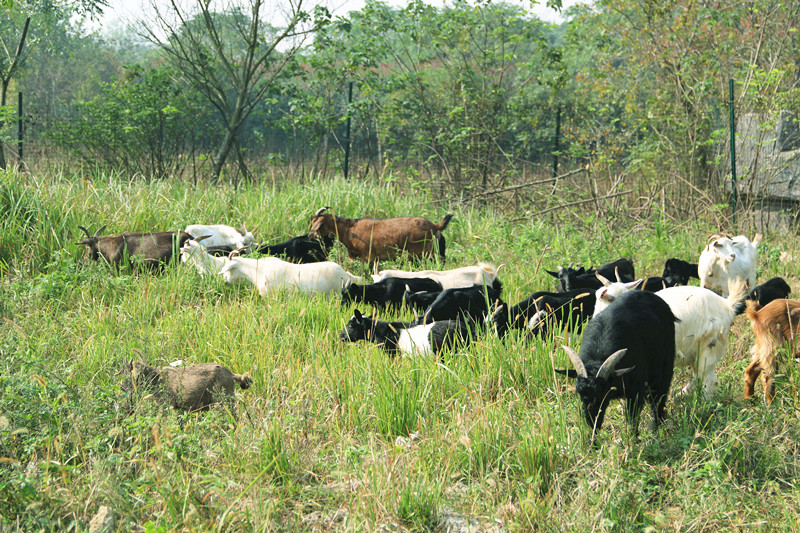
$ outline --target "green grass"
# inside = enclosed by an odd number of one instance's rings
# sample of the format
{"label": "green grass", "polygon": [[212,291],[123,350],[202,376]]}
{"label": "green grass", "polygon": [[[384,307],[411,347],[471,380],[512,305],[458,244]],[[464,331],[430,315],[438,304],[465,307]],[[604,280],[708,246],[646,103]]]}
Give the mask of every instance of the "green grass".
{"label": "green grass", "polygon": [[[445,205],[418,189],[407,195],[399,187],[372,182],[320,181],[304,185],[207,189],[166,182],[142,183],[113,176],[24,175],[8,171],[0,181],[0,531],[84,530],[101,504],[113,508],[119,532],[138,526],[150,531],[307,531],[437,530],[448,510],[490,526],[500,520],[508,530],[652,531],[671,530],[796,529],[799,520],[800,370],[784,360],[773,406],[742,399],[742,374],[753,338],[743,318],[734,325],[729,356],[721,365],[719,389],[713,403],[672,395],[666,424],[654,435],[644,415],[638,441],[629,435],[619,403],[613,404],[595,447],[591,446],[572,386],[552,370],[569,366],[561,344],[580,342],[559,333],[543,340],[512,333],[502,341],[488,334],[442,358],[390,359],[380,348],[362,343],[340,343],[338,335],[354,309],[333,298],[308,298],[285,292],[262,297],[248,286],[229,286],[177,265],[158,275],[122,272],[83,260],[77,224],[115,232],[178,229],[195,222],[244,225],[266,243],[305,233],[312,212],[328,204],[342,216],[419,214],[436,221],[449,211],[456,215],[446,232],[449,268],[484,261],[499,265],[505,300],[512,304],[555,283],[543,270],[572,261],[589,266],[624,256],[633,258],[639,274],[659,275],[666,257],[696,258],[707,235],[718,229],[701,220],[676,225],[664,217],[634,221],[617,212],[607,219],[578,212],[514,222],[493,207]],[[202,414],[177,413],[139,398],[131,415],[125,412],[118,371],[129,358],[153,364],[217,362],[254,377],[253,388],[239,392],[235,413],[221,407]],[[800,257],[795,235],[767,234],[759,258],[759,279],[781,274],[798,291],[796,267],[780,260],[781,251]],[[368,266],[349,260],[339,244],[331,257],[357,275],[369,275]],[[433,260],[418,266],[402,260],[381,266],[407,268],[437,265]],[[678,371],[672,392],[681,389],[689,374]]]}

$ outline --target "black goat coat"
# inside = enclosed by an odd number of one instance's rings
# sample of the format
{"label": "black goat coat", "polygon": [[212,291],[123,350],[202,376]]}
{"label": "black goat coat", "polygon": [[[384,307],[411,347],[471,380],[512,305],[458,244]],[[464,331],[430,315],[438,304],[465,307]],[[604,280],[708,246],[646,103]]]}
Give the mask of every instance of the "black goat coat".
{"label": "black goat coat", "polygon": [[375,305],[382,308],[388,305],[399,307],[403,302],[407,285],[412,291],[433,291],[437,293],[442,291],[442,285],[437,281],[427,278],[395,278],[389,277],[375,283],[367,285],[352,284],[341,289],[342,304],[353,302],[361,302]]}
{"label": "black goat coat", "polygon": [[502,338],[510,328],[521,330],[529,330],[528,325],[531,319],[539,312],[545,311],[549,315],[530,332],[540,335],[546,335],[548,329],[554,325],[559,327],[568,326],[580,332],[584,323],[593,315],[596,301],[594,290],[578,289],[566,292],[536,292],[524,300],[513,306],[509,309],[506,305],[499,307],[492,318],[498,335]]}
{"label": "black goat coat", "polygon": [[635,271],[633,263],[629,259],[621,258],[620,259],[604,265],[596,269],[591,268],[587,270],[583,267],[576,268],[562,268],[558,272],[546,271],[550,275],[559,279],[559,282],[556,290],[559,292],[567,292],[573,290],[583,289],[596,290],[604,285],[596,276],[597,273],[611,281],[616,281],[619,273],[620,280],[624,282],[634,281],[635,277]]}
{"label": "black goat coat", "polygon": [[421,320],[424,323],[442,320],[457,319],[463,316],[475,321],[483,320],[489,313],[489,306],[501,298],[502,284],[496,279],[492,286],[475,285],[467,288],[452,288],[443,290],[425,311]]}
{"label": "black goat coat", "polygon": [[[589,426],[599,430],[602,425],[606,409],[611,399],[626,398],[626,416],[634,432],[638,432],[638,415],[645,401],[651,405],[656,426],[664,419],[667,398],[672,380],[675,356],[675,318],[668,304],[654,293],[643,291],[630,291],[620,296],[599,315],[591,319],[585,329],[580,355],[589,378],[576,378],[576,389],[582,400],[585,419]],[[629,372],[619,375],[614,374],[607,380],[595,379],[600,366],[611,355],[621,349],[628,350],[617,366],[618,370],[631,368]]]}
{"label": "black goat coat", "polygon": [[284,258],[286,261],[303,264],[326,261],[330,250],[334,243],[334,237],[322,237],[322,240],[315,238],[311,238],[306,234],[300,236],[294,237],[280,243],[272,245],[265,245],[255,248],[255,251],[262,254]]}
{"label": "black goat coat", "polygon": [[691,277],[699,279],[698,264],[693,264],[686,261],[675,258],[666,259],[664,270],[662,276],[671,286],[682,285],[687,285]]}
{"label": "black goat coat", "polygon": [[787,282],[781,277],[774,277],[762,284],[755,287],[749,294],[748,299],[756,301],[762,307],[777,299],[785,299],[789,296],[791,289]]}

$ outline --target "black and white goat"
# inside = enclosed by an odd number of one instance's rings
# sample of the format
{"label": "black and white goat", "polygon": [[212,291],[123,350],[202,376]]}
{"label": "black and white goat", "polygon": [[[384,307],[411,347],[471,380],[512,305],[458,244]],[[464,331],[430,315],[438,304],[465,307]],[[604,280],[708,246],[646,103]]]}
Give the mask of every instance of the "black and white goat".
{"label": "black and white goat", "polygon": [[379,345],[392,356],[398,355],[405,356],[438,354],[445,349],[468,344],[472,338],[470,329],[462,320],[445,320],[422,325],[414,325],[410,323],[400,321],[390,322],[375,320],[368,316],[363,316],[357,308],[340,335],[340,341],[345,342],[355,342],[361,340],[365,340]]}
{"label": "black and white goat", "polygon": [[334,243],[335,238],[331,236],[321,236],[318,238],[311,238],[306,234],[301,236],[293,237],[280,243],[272,245],[256,245],[255,251],[262,254],[281,258],[289,262],[303,264],[321,262],[326,261],[330,251]]}
{"label": "black and white goat", "polygon": [[593,291],[580,289],[563,292],[536,292],[526,299],[509,308],[507,304],[498,305],[492,316],[492,321],[499,337],[503,338],[510,328],[525,330],[537,335],[545,337],[551,327],[563,328],[565,326],[576,331],[580,331],[585,321],[592,317],[595,307],[595,295]]}
{"label": "black and white goat", "polygon": [[612,399],[621,398],[626,400],[626,417],[634,434],[638,434],[638,418],[645,401],[651,405],[655,428],[663,421],[668,393],[672,379],[675,355],[675,317],[667,303],[653,293],[645,291],[630,291],[620,296],[601,314],[589,321],[583,337],[580,354],[568,346],[564,347],[575,370],[557,372],[576,378],[576,391],[582,400],[584,420],[592,429],[592,439],[602,425],[607,407]]}
{"label": "black and white goat", "polygon": [[437,294],[442,291],[442,285],[437,281],[427,278],[394,278],[390,277],[368,285],[352,284],[341,289],[341,299],[343,305],[353,302],[362,302],[368,304],[373,304],[381,308],[388,306],[398,307],[403,304],[405,291],[433,291]]}
{"label": "black and white goat", "polygon": [[624,282],[635,280],[635,272],[633,264],[629,259],[620,258],[620,259],[602,266],[596,269],[591,268],[587,270],[583,267],[574,268],[570,266],[566,268],[559,267],[557,272],[546,270],[544,271],[559,280],[557,288],[557,292],[566,292],[572,290],[582,289],[597,290],[603,285],[596,277],[596,272],[608,279],[618,279]]}

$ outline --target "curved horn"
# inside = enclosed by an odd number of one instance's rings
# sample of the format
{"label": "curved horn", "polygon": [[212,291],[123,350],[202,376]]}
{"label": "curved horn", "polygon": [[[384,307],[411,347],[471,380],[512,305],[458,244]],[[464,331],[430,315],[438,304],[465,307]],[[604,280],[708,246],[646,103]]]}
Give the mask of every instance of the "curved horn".
{"label": "curved horn", "polygon": [[330,209],[330,206],[326,206],[328,207],[323,207],[319,209],[315,212],[314,216],[318,216],[322,214],[327,210]]}
{"label": "curved horn", "polygon": [[84,227],[79,225],[77,227],[83,231],[86,235],[87,238],[91,239],[92,237],[88,230]]}
{"label": "curved horn", "polygon": [[569,357],[576,371],[577,376],[584,378],[588,377],[584,364],[579,355],[575,350],[568,346],[564,345],[562,347]]}
{"label": "curved horn", "polygon": [[201,241],[212,237],[212,235],[201,235],[203,236],[199,236],[193,239],[196,242],[201,242]]}
{"label": "curved horn", "polygon": [[241,247],[243,248],[238,248],[234,250],[229,253],[228,258],[229,260],[241,254],[242,251],[246,249],[246,247]]}
{"label": "curved horn", "polygon": [[611,285],[611,282],[606,278],[596,271],[595,274],[596,278],[600,280],[603,284],[603,286],[607,286]]}
{"label": "curved horn", "polygon": [[596,377],[599,379],[607,379],[609,375],[613,372],[616,366],[620,361],[627,351],[627,349],[621,349],[614,353],[605,360],[598,371]]}
{"label": "curved horn", "polygon": [[619,272],[619,266],[615,267],[615,274],[617,281],[618,282],[622,282]]}
{"label": "curved horn", "polygon": [[94,236],[95,238],[99,236],[104,230],[107,226],[108,225],[103,225],[102,227],[95,232]]}

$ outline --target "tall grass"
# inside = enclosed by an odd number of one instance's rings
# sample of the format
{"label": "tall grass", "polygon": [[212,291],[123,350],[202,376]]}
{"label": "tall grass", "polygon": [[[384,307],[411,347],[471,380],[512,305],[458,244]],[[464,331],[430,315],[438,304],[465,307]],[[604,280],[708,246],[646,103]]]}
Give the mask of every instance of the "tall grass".
{"label": "tall grass", "polygon": [[[676,395],[689,374],[677,371],[666,422],[656,434],[644,427],[640,439],[629,437],[620,405],[612,405],[596,447],[591,447],[571,384],[553,372],[569,365],[561,344],[580,345],[580,339],[560,331],[540,340],[513,332],[503,340],[482,332],[473,344],[436,358],[390,359],[380,347],[340,342],[338,334],[354,310],[334,298],[302,297],[286,291],[263,297],[247,286],[230,286],[175,265],[161,274],[121,273],[84,261],[77,224],[95,229],[107,223],[106,233],[178,229],[192,222],[243,225],[266,243],[305,233],[311,213],[327,204],[343,216],[420,214],[437,221],[449,211],[456,215],[447,231],[447,267],[484,261],[499,265],[505,300],[512,304],[555,283],[542,269],[571,262],[588,265],[631,256],[640,274],[659,274],[666,257],[696,258],[712,227],[701,220],[675,225],[656,216],[647,222],[582,216],[511,221],[490,207],[443,205],[419,189],[411,197],[381,183],[332,180],[300,185],[208,189],[158,181],[146,185],[118,176],[28,175],[10,171],[0,175],[0,262],[0,530],[84,530],[101,504],[113,508],[119,530],[374,530],[423,531],[441,529],[453,513],[490,528],[500,520],[508,530],[725,530],[752,527],[790,531],[798,522],[798,372],[793,361],[784,360],[773,406],[741,399],[741,378],[752,336],[742,318],[734,325],[731,353],[721,366],[719,390],[713,403]],[[218,362],[255,378],[232,412],[220,407],[204,414],[175,413],[143,398],[127,414],[117,372],[131,358],[152,364]],[[780,260],[781,251],[800,257],[795,236],[768,234],[759,256],[759,278],[783,275],[798,290],[794,265]],[[368,266],[350,261],[339,245],[331,257],[356,274],[369,275]],[[414,269],[438,264],[399,260],[381,266]],[[411,319],[409,310],[381,317]]]}

